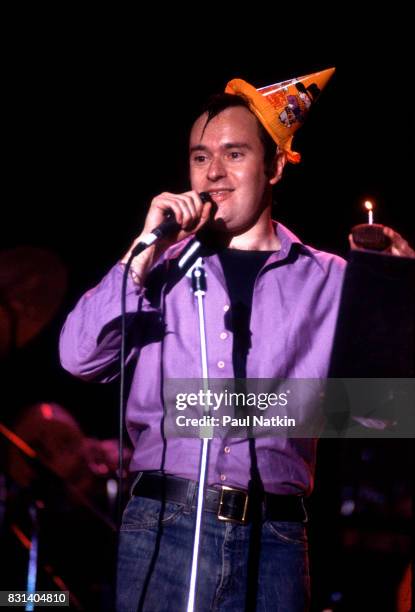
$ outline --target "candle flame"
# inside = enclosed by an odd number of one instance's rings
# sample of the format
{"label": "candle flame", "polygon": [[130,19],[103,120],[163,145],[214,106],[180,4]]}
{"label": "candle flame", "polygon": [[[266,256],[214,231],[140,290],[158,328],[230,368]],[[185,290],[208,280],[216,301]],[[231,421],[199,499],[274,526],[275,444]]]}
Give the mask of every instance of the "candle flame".
{"label": "candle flame", "polygon": [[373,206],[372,202],[371,202],[367,200],[367,201],[364,202],[364,206],[367,211],[371,211],[373,210]]}

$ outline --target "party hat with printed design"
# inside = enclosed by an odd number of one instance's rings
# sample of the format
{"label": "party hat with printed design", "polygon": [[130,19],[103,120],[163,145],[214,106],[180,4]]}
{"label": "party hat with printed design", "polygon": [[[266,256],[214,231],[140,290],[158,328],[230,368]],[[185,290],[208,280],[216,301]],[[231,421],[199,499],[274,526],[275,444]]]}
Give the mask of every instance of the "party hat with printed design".
{"label": "party hat with printed design", "polygon": [[288,161],[298,163],[301,158],[299,153],[292,151],[291,146],[294,134],[304,122],[312,105],[334,73],[335,68],[330,68],[325,70],[271,85],[257,89],[242,79],[233,79],[226,84],[225,93],[240,95],[248,99],[250,107],[252,111],[281,149],[286,152]]}

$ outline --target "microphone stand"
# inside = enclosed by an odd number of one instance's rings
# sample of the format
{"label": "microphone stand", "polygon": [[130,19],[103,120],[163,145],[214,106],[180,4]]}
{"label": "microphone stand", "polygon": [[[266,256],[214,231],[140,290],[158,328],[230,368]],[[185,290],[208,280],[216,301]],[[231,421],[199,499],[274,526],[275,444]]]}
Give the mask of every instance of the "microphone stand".
{"label": "microphone stand", "polygon": [[[37,500],[30,503],[29,509],[29,513],[32,525],[31,542],[29,553],[29,557],[27,575],[27,582],[26,591],[30,594],[34,594],[36,590],[38,563],[38,531],[39,533]],[[25,611],[32,612],[35,605],[33,601],[26,602]]]}
{"label": "microphone stand", "polygon": [[[199,466],[198,493],[196,507],[196,521],[194,539],[190,582],[188,595],[187,612],[194,612],[199,555],[201,535],[201,527],[204,502],[204,498],[208,469],[208,462],[210,442],[212,435],[213,427],[205,427],[200,430],[202,442]],[[208,391],[208,376],[206,331],[204,305],[204,299],[207,289],[205,274],[202,260],[200,256],[194,265],[187,274],[191,276],[191,287],[198,304],[200,342],[202,373],[204,391]],[[204,411],[206,415],[210,416],[210,407],[205,404]]]}

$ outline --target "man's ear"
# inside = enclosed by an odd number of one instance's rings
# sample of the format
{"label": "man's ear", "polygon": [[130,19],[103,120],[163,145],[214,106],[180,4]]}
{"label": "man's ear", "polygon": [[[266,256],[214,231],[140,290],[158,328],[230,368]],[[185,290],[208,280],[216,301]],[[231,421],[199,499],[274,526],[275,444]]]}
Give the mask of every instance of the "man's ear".
{"label": "man's ear", "polygon": [[283,172],[287,159],[286,153],[283,151],[278,153],[277,153],[272,164],[271,163],[269,174],[269,181],[270,185],[274,185],[279,182],[282,177]]}

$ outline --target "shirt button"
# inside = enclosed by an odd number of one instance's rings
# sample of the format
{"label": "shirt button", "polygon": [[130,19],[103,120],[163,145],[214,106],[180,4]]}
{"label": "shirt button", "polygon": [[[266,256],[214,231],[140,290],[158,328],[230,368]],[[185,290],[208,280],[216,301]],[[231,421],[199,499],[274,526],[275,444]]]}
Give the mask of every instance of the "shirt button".
{"label": "shirt button", "polygon": [[220,337],[220,339],[224,340],[224,338],[225,340],[228,336],[227,332],[221,332]]}
{"label": "shirt button", "polygon": [[223,483],[226,479],[226,475],[222,474],[220,475],[220,479]]}
{"label": "shirt button", "polygon": [[222,369],[226,366],[225,365],[224,361],[219,361],[217,364],[218,367]]}
{"label": "shirt button", "polygon": [[229,304],[225,304],[223,308],[224,312],[228,312],[230,308],[230,305]]}
{"label": "shirt button", "polygon": [[224,452],[227,454],[229,454],[231,450],[230,447],[226,446],[225,448],[224,446]]}

